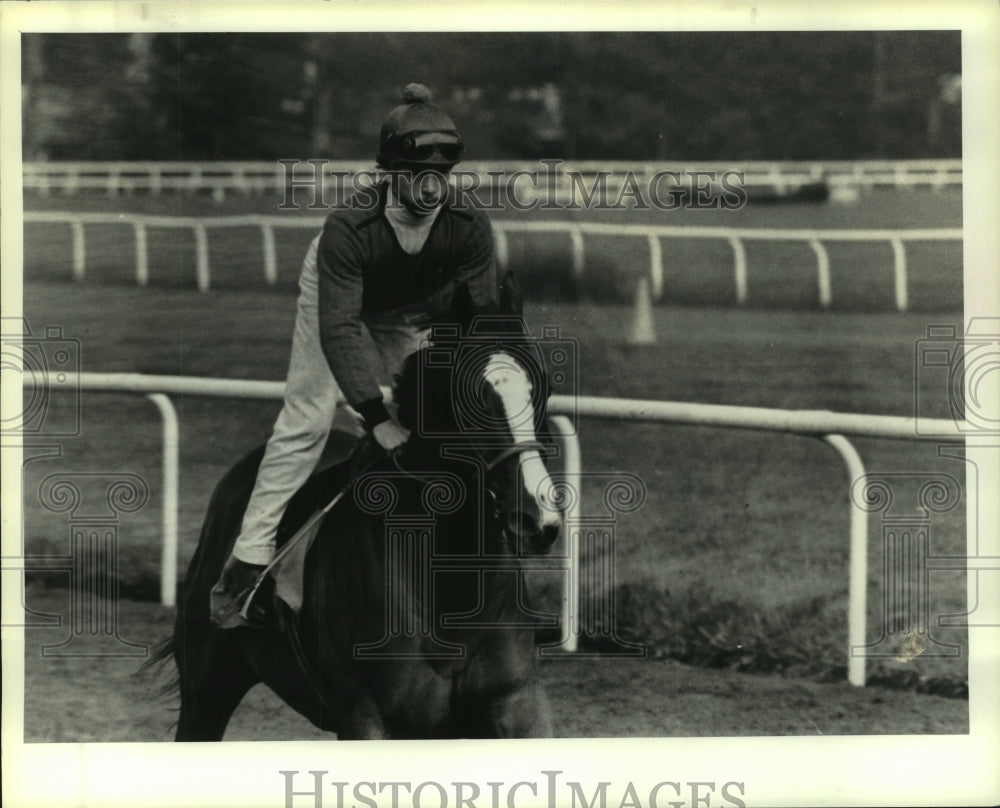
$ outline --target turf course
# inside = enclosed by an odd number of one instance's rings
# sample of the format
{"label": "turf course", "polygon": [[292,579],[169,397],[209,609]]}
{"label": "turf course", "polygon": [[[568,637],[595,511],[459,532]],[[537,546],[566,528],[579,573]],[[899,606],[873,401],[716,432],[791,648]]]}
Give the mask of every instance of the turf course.
{"label": "turf course", "polygon": [[[781,671],[825,680],[844,679],[846,667],[848,483],[841,461],[829,447],[814,439],[734,430],[583,421],[579,427],[587,478],[584,499],[597,509],[608,475],[627,471],[642,478],[648,492],[644,507],[616,522],[614,595],[619,636],[647,644],[649,655],[752,671]],[[664,247],[668,293],[653,314],[658,343],[640,347],[627,345],[634,280],[647,264],[646,246],[609,241],[588,253],[586,289],[571,286],[565,250],[557,242],[512,241],[511,258],[529,285],[531,326],[554,325],[577,345],[581,394],[899,415],[914,411],[914,349],[929,325],[960,323],[961,255],[956,244],[913,260],[910,314],[892,312],[891,250],[852,247],[845,259],[832,248],[834,311],[816,311],[814,258],[808,248],[782,256],[749,250],[751,307],[733,308],[731,257],[725,244],[707,258],[678,240]],[[205,296],[193,290],[193,245],[166,233],[150,233],[151,286],[134,287],[132,230],[119,226],[88,237],[88,276],[80,285],[69,281],[70,234],[27,227],[25,314],[36,333],[52,324],[80,343],[82,369],[280,380],[285,374],[294,309],[294,278],[308,231],[291,231],[279,244],[279,286],[263,285],[257,234],[251,230],[212,237],[213,291]],[[144,510],[122,519],[120,574],[123,595],[156,598],[160,532],[160,438],[158,414],[144,398],[110,394],[85,394],[78,436],[62,440],[62,458],[29,463],[25,470],[27,549],[41,554],[66,551],[67,517],[41,508],[37,493],[44,477],[58,471],[134,472],[148,481],[152,497]],[[268,437],[279,403],[187,397],[175,399],[181,422],[181,567],[191,557],[210,490],[230,462]],[[938,227],[959,225],[958,196],[946,193],[870,195],[855,208],[796,206],[759,207],[728,214],[733,226],[838,227]],[[935,648],[869,663],[871,679],[948,695],[965,693],[966,632],[935,627],[937,615],[965,611],[964,573],[936,572],[930,578],[932,638],[962,647],[959,658],[935,656]],[[31,199],[28,208],[134,210],[182,215],[268,212],[262,199],[235,199],[220,207],[203,198]],[[963,463],[939,457],[935,444],[860,439],[855,442],[870,472],[949,473],[964,484]],[[877,641],[885,624],[880,514],[870,519],[868,640]],[[964,501],[932,520],[931,553],[965,552]],[[77,415],[68,397],[51,397],[46,423],[68,429]],[[683,212],[677,221],[718,226],[721,213]],[[534,580],[541,605],[554,605],[555,579]],[[902,514],[916,510],[915,492],[902,483],[896,499]],[[610,212],[605,220],[662,220],[666,214]],[[928,414],[942,418],[949,413],[943,385]],[[880,651],[912,650],[912,638],[896,636]]]}

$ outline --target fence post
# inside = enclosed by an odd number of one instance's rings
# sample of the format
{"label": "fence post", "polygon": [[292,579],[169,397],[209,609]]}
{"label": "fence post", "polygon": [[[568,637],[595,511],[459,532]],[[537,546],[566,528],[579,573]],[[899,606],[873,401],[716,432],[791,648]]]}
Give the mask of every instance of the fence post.
{"label": "fence post", "polygon": [[730,237],[728,240],[732,248],[734,256],[734,265],[735,283],[737,303],[742,306],[746,303],[748,294],[747,265],[745,248],[742,240],[736,237]]}
{"label": "fence post", "polygon": [[509,265],[509,259],[508,242],[505,229],[499,228],[495,228],[494,234],[495,238],[495,254],[497,263],[500,268],[506,270]]}
{"label": "fence post", "polygon": [[896,305],[898,311],[905,312],[908,308],[907,272],[905,246],[901,238],[892,238],[891,243],[894,255],[894,280]]}
{"label": "fence post", "polygon": [[780,165],[776,164],[769,168],[765,178],[765,182],[772,187],[774,191],[779,197],[784,195],[786,188],[786,184],[782,175]]}
{"label": "fence post", "polygon": [[266,282],[270,285],[275,285],[277,278],[277,267],[276,252],[274,230],[272,225],[262,221],[261,226],[264,256],[264,270]]}
{"label": "fence post", "polygon": [[659,302],[662,296],[664,281],[663,276],[664,272],[663,268],[662,251],[661,243],[658,235],[652,232],[648,237],[650,256],[650,276],[653,300]]}
{"label": "fence post", "polygon": [[84,236],[84,226],[82,221],[74,219],[71,223],[73,242],[73,276],[75,281],[83,281],[85,274],[85,266],[86,256]]}
{"label": "fence post", "polygon": [[867,614],[867,553],[868,549],[867,514],[855,501],[852,492],[853,483],[867,475],[863,463],[854,446],[842,435],[831,434],[823,436],[824,441],[835,449],[841,456],[848,470],[849,482],[850,528],[848,631],[848,680],[853,686],[864,687],[866,659],[862,653],[856,656],[853,649],[865,646]]}
{"label": "fence post", "polygon": [[176,606],[178,554],[179,453],[179,434],[177,413],[170,399],[163,393],[151,393],[146,396],[156,405],[161,415],[162,423],[162,470],[164,487],[162,509],[163,543],[161,553],[161,603],[165,606]]}
{"label": "fence post", "polygon": [[584,269],[584,242],[582,232],[579,227],[574,226],[570,228],[570,232],[572,251],[572,265],[574,277],[578,283],[582,280]]}
{"label": "fence post", "polygon": [[147,286],[149,278],[147,234],[144,222],[134,222],[133,227],[134,227],[136,247],[136,281],[139,286]]}
{"label": "fence post", "polygon": [[567,504],[564,514],[564,532],[568,561],[567,575],[563,589],[560,622],[563,638],[560,650],[573,654],[578,650],[581,576],[580,571],[580,548],[578,527],[582,510],[581,472],[582,468],[580,445],[576,430],[571,420],[562,414],[550,417],[550,422],[559,434],[563,445],[565,482],[567,489]]}
{"label": "fence post", "polygon": [[120,170],[116,167],[111,167],[109,170],[107,180],[107,189],[109,196],[117,196],[120,190]]}
{"label": "fence post", "polygon": [[209,263],[209,259],[207,237],[207,231],[205,225],[199,224],[193,224],[195,238],[196,254],[196,269],[198,290],[203,293],[208,291],[210,286]]}
{"label": "fence post", "polygon": [[233,178],[235,186],[244,196],[248,195],[250,191],[245,169],[241,168],[236,168]]}
{"label": "fence post", "polygon": [[934,174],[932,185],[932,189],[935,191],[940,191],[947,181],[947,170],[944,165],[939,165]]}
{"label": "fence post", "polygon": [[813,238],[809,243],[817,258],[817,278],[819,294],[819,302],[821,307],[825,309],[829,307],[832,299],[829,260],[828,254],[824,246],[820,240]]}

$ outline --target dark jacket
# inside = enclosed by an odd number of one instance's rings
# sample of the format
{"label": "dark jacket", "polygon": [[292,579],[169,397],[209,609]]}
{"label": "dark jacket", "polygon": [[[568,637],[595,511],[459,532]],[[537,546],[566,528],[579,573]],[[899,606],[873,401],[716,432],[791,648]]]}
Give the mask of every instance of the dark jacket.
{"label": "dark jacket", "polygon": [[337,210],[326,219],[318,250],[320,336],[323,350],[337,383],[349,404],[361,413],[370,427],[388,419],[376,377],[380,359],[373,341],[363,324],[378,321],[403,322],[420,326],[497,312],[498,286],[490,222],[483,211],[455,209],[448,200],[442,207],[421,251],[415,255],[404,253],[384,213],[387,183],[377,187],[378,199],[375,208]]}

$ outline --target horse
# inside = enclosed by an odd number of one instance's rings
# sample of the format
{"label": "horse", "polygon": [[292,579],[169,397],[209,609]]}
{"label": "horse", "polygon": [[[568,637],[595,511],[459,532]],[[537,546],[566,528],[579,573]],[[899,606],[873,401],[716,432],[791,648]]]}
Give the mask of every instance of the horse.
{"label": "horse", "polygon": [[[262,447],[242,458],[220,480],[210,500],[196,551],[184,580],[173,636],[160,648],[157,659],[175,658],[180,699],[176,741],[220,741],[234,711],[250,687],[262,682],[316,726],[343,739],[491,737],[547,737],[553,734],[548,703],[537,673],[535,632],[545,617],[528,606],[521,559],[550,551],[562,527],[559,497],[545,466],[551,439],[546,426],[547,377],[529,340],[506,339],[463,347],[436,343],[412,353],[395,379],[394,396],[400,422],[412,432],[409,440],[392,455],[373,444],[352,459],[314,475],[292,501],[279,529],[279,543],[339,489],[348,491],[326,515],[306,556],[301,608],[297,616],[276,600],[284,631],[249,627],[221,629],[209,623],[209,593],[234,542],[262,454]],[[333,433],[330,440],[345,449],[355,438]],[[366,471],[358,474],[359,456],[369,457]]]}

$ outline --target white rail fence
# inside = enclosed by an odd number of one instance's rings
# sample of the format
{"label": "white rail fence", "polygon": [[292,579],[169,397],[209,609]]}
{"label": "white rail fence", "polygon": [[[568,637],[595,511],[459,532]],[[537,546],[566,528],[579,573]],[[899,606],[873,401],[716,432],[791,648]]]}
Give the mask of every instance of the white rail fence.
{"label": "white rail fence", "polygon": [[[958,160],[858,161],[787,161],[639,162],[603,161],[573,162],[523,160],[461,163],[461,170],[477,174],[486,185],[528,170],[553,175],[557,195],[564,200],[572,191],[572,176],[589,186],[600,176],[606,176],[610,193],[618,193],[627,175],[646,183],[658,173],[673,172],[687,178],[681,184],[693,182],[696,176],[740,171],[745,188],[768,187],[780,193],[822,181],[833,187],[867,188],[878,187],[938,189],[962,185],[962,163]],[[292,185],[309,184],[319,170],[321,176],[348,178],[373,168],[372,162],[310,160],[261,162],[28,162],[23,165],[23,188],[46,196],[54,191],[69,194],[94,190],[110,194],[144,192],[156,195],[165,192],[212,192],[220,202],[229,191],[241,194],[283,193]]]}
{"label": "white rail fence", "polygon": [[[923,432],[918,434],[915,418],[803,410],[797,411],[763,408],[579,396],[553,396],[548,407],[563,445],[566,482],[577,494],[566,514],[569,542],[569,575],[564,581],[561,623],[564,632],[562,650],[576,652],[581,629],[581,568],[579,531],[585,524],[580,482],[582,465],[579,440],[573,423],[567,416],[601,419],[680,424],[787,433],[820,438],[838,453],[846,468],[848,489],[867,475],[862,460],[845,435],[904,440],[942,441],[942,435],[961,440],[966,424],[942,419],[926,419]],[[285,383],[274,382],[119,373],[80,373],[79,390],[144,394],[158,407],[163,427],[163,482],[161,574],[161,600],[164,605],[175,605],[178,562],[179,441],[178,417],[169,395],[183,395],[251,399],[282,399]],[[868,513],[849,495],[848,679],[852,685],[864,686],[866,664]],[[65,388],[49,384],[48,389]]]}
{"label": "white rail fence", "polygon": [[[726,241],[732,249],[735,294],[738,305],[746,305],[749,295],[749,275],[745,243],[751,241],[796,242],[807,244],[815,254],[818,300],[821,307],[828,308],[833,302],[829,254],[825,246],[827,242],[889,243],[893,251],[892,271],[895,307],[901,312],[909,308],[909,297],[906,244],[915,241],[962,241],[962,228],[914,229],[895,230],[881,229],[767,229],[608,224],[595,222],[494,220],[493,225],[497,260],[504,267],[510,262],[509,237],[517,233],[564,233],[569,237],[573,272],[577,280],[583,276],[585,265],[585,236],[629,236],[647,240],[649,252],[649,279],[654,300],[662,300],[664,289],[664,266],[661,241],[666,238]],[[321,230],[324,217],[306,216],[287,217],[254,215],[215,217],[175,217],[122,214],[24,211],[25,223],[68,224],[72,234],[72,275],[77,282],[85,279],[87,255],[85,225],[113,225],[131,227],[134,234],[136,283],[143,287],[150,281],[148,239],[149,228],[188,229],[193,233],[195,248],[195,269],[197,289],[208,292],[211,286],[209,230],[227,228],[260,228],[264,281],[274,285],[278,276],[275,231],[283,228]]]}
{"label": "white rail fence", "polygon": [[744,306],[748,300],[748,270],[745,241],[798,242],[808,244],[816,256],[818,300],[821,307],[828,308],[833,300],[829,256],[824,242],[888,242],[893,250],[894,301],[898,311],[907,311],[909,304],[907,261],[905,243],[913,241],[962,241],[961,228],[889,230],[792,229],[728,228],[606,224],[593,222],[564,222],[548,221],[516,222],[500,221],[494,223],[498,261],[505,265],[508,260],[507,234],[511,232],[561,232],[569,235],[574,275],[579,278],[583,275],[585,258],[583,236],[629,236],[647,239],[650,259],[649,277],[654,300],[662,299],[664,288],[664,269],[661,240],[665,238],[722,240],[732,248],[735,292],[737,303]]}

